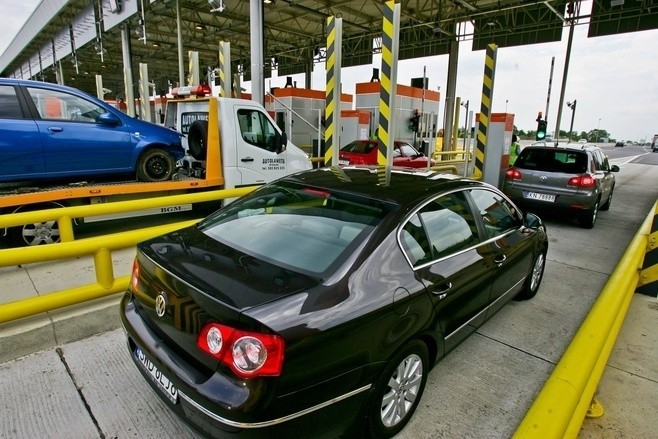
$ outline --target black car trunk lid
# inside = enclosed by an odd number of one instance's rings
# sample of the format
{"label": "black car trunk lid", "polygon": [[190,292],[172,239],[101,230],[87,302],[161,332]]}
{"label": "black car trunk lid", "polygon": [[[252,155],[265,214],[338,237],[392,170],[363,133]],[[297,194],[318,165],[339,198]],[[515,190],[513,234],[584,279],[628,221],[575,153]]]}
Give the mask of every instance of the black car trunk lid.
{"label": "black car trunk lid", "polygon": [[137,261],[139,268],[139,281],[134,293],[140,313],[152,329],[162,337],[163,341],[187,352],[190,359],[200,360],[210,369],[216,369],[216,360],[197,355],[200,351],[196,343],[197,337],[204,325],[212,321],[240,329],[267,332],[259,323],[243,316],[243,311],[294,293],[316,284],[317,280],[302,274],[290,271],[250,256],[210,239],[198,231],[195,226],[159,237],[138,245]]}

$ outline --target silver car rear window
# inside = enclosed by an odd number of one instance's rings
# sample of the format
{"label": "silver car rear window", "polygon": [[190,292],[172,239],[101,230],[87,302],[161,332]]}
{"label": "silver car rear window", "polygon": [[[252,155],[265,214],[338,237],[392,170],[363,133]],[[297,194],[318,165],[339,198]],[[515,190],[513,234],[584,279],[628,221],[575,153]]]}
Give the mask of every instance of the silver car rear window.
{"label": "silver car rear window", "polygon": [[556,148],[525,148],[516,161],[514,166],[522,169],[537,170],[552,172],[573,173],[575,174],[587,172],[587,164],[588,160],[586,152],[567,150]]}

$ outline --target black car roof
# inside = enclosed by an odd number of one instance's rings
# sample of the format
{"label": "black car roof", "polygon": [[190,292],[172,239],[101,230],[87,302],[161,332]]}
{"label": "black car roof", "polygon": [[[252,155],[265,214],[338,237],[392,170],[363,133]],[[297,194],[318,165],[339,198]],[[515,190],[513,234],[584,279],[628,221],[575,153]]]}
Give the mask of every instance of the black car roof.
{"label": "black car roof", "polygon": [[400,205],[413,204],[435,193],[458,188],[474,186],[483,187],[484,183],[457,176],[424,169],[391,168],[391,184],[387,186],[378,182],[385,181],[385,167],[379,168],[375,166],[345,166],[343,167],[329,167],[310,170],[284,177],[282,181],[289,181],[317,188],[325,188],[329,190],[351,193],[379,200],[393,202]]}

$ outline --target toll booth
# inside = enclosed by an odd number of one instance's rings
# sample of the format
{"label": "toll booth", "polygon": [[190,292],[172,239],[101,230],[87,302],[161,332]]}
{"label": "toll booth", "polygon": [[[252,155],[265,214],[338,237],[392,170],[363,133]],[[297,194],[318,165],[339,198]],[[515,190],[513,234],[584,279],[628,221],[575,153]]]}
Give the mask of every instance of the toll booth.
{"label": "toll booth", "polygon": [[342,134],[340,137],[340,145],[341,147],[350,143],[356,140],[364,140],[369,139],[371,122],[371,114],[369,111],[361,110],[341,110],[341,122]]}
{"label": "toll booth", "polygon": [[[274,119],[281,130],[285,132],[292,143],[310,153],[313,145],[317,144],[318,134],[318,125],[323,122],[325,113],[326,92],[322,91],[292,87],[273,88],[271,92],[275,98],[266,99],[265,106],[267,110],[274,113]],[[352,110],[353,102],[353,96],[348,94],[341,94],[340,110]],[[321,127],[322,138],[325,132]]]}
{"label": "toll booth", "polygon": [[[436,132],[436,121],[438,117],[440,98],[440,92],[412,86],[397,84],[396,109],[391,118],[395,117],[396,132],[393,136],[395,140],[400,140],[418,144],[418,140],[433,137]],[[368,111],[371,115],[370,120],[370,135],[373,135],[379,122],[380,82],[376,81],[356,84],[356,92],[355,109]],[[418,113],[421,121],[418,132],[411,130],[411,118]]]}
{"label": "toll booth", "polygon": [[[484,150],[483,171],[483,181],[499,188],[501,188],[505,178],[505,174],[509,166],[509,155],[514,125],[514,114],[504,113],[491,113],[488,130],[487,141]],[[479,112],[476,116],[476,123],[479,124],[480,120]]]}

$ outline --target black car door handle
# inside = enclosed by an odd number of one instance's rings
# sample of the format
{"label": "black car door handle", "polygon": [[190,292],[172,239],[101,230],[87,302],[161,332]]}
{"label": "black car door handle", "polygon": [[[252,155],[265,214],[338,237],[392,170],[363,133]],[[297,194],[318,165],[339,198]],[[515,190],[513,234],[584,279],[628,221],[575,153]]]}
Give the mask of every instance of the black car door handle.
{"label": "black car door handle", "polygon": [[244,162],[252,162],[255,160],[251,157],[245,157],[247,158],[242,158],[241,161]]}
{"label": "black car door handle", "polygon": [[494,262],[498,265],[502,264],[506,259],[506,255],[498,255],[494,257]]}
{"label": "black car door handle", "polygon": [[51,132],[62,132],[63,130],[63,128],[61,127],[48,127],[48,130]]}
{"label": "black car door handle", "polygon": [[436,295],[440,299],[442,299],[446,297],[448,293],[448,291],[452,288],[452,284],[449,282],[447,283],[441,284],[432,289],[432,294]]}

